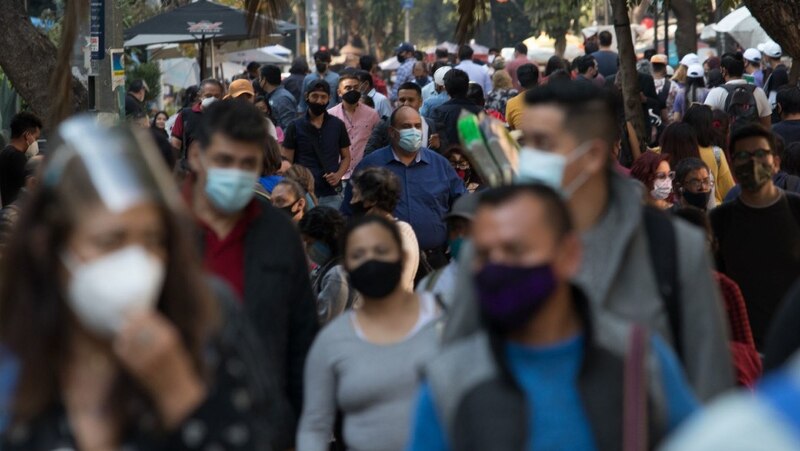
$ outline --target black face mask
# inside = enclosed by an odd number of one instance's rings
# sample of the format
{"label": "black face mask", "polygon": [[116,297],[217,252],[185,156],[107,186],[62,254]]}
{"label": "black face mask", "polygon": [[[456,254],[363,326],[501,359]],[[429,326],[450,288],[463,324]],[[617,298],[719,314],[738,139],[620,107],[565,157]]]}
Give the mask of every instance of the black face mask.
{"label": "black face mask", "polygon": [[366,297],[372,299],[379,299],[384,298],[394,291],[399,284],[402,272],[402,259],[395,262],[388,262],[377,260],[369,260],[353,270],[348,272],[351,284],[356,290]]}
{"label": "black face mask", "polygon": [[397,58],[398,62],[402,64],[406,59],[406,57],[402,55],[397,55]]}
{"label": "black face mask", "polygon": [[296,201],[292,203],[283,207],[279,207],[282,211],[286,212],[289,216],[293,218],[298,212],[293,211],[294,206],[296,205],[298,201]]}
{"label": "black face mask", "polygon": [[311,112],[316,116],[322,115],[326,110],[328,105],[324,104],[312,103],[308,103],[308,107]]}
{"label": "black face mask", "polygon": [[353,217],[361,217],[367,214],[368,210],[364,205],[364,201],[357,201],[359,202],[352,203],[351,202],[350,207]]}
{"label": "black face mask", "polygon": [[314,65],[316,66],[317,73],[321,74],[326,72],[328,67],[328,63],[320,62],[318,62]]}
{"label": "black face mask", "polygon": [[703,192],[693,193],[688,191],[684,189],[681,194],[684,200],[690,205],[697,208],[706,211],[708,203],[711,192]]}
{"label": "black face mask", "polygon": [[342,95],[342,97],[343,101],[351,105],[355,105],[359,100],[361,98],[361,94],[359,91],[354,90],[350,91],[349,91]]}

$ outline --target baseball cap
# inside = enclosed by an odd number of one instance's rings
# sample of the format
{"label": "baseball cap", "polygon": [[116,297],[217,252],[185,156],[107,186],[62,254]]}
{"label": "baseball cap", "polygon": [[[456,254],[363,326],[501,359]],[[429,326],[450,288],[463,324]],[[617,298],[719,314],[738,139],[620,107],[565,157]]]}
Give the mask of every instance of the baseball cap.
{"label": "baseball cap", "polygon": [[772,58],[780,58],[782,55],[782,50],[780,46],[772,40],[768,42],[764,43],[758,45],[758,50]]}
{"label": "baseball cap", "polygon": [[762,56],[761,52],[757,49],[753,48],[749,48],[745,50],[743,55],[744,59],[753,62],[760,62]]}
{"label": "baseball cap", "polygon": [[700,64],[693,64],[688,67],[687,74],[687,76],[693,78],[702,78],[704,75],[704,69],[702,65]]}
{"label": "baseball cap", "polygon": [[395,53],[398,54],[405,52],[413,52],[415,49],[413,45],[413,44],[407,42],[403,42],[395,49]]}
{"label": "baseball cap", "polygon": [[668,60],[667,55],[663,54],[655,54],[650,58],[650,62],[653,64],[664,64],[664,65],[668,64]]}
{"label": "baseball cap", "polygon": [[249,80],[243,79],[239,79],[232,82],[229,87],[228,94],[224,97],[225,99],[232,98],[236,98],[244,94],[248,94],[254,97],[255,95],[254,90],[252,84]]}
{"label": "baseball cap", "polygon": [[330,94],[330,85],[324,80],[318,80],[312,81],[305,91],[305,94],[308,94],[312,92],[322,92]]}
{"label": "baseball cap", "polygon": [[680,64],[688,67],[694,64],[700,64],[700,61],[698,56],[694,53],[691,53],[687,54],[681,59]]}
{"label": "baseball cap", "polygon": [[436,85],[440,86],[444,86],[445,82],[444,81],[445,74],[450,71],[453,68],[449,66],[443,66],[436,70],[434,74],[434,81]]}
{"label": "baseball cap", "polygon": [[450,211],[445,215],[445,219],[456,218],[463,218],[471,221],[474,220],[475,213],[478,207],[479,195],[473,194],[466,194],[459,197],[452,206]]}

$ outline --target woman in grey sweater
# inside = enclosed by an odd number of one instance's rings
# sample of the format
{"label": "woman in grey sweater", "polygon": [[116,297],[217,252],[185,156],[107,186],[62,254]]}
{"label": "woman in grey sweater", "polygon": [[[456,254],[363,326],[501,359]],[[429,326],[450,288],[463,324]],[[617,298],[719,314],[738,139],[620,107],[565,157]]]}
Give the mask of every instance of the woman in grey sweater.
{"label": "woman in grey sweater", "polygon": [[366,216],[351,225],[344,235],[344,266],[350,277],[351,285],[360,292],[363,303],[361,308],[346,312],[330,323],[317,337],[307,357],[304,381],[304,406],[298,433],[297,448],[303,451],[328,451],[337,412],[343,413],[343,437],[348,449],[360,451],[400,451],[406,444],[412,405],[418,381],[418,367],[435,354],[438,340],[436,325],[438,309],[432,297],[421,297],[405,289],[400,282],[405,257],[400,234],[395,223],[379,216]]}

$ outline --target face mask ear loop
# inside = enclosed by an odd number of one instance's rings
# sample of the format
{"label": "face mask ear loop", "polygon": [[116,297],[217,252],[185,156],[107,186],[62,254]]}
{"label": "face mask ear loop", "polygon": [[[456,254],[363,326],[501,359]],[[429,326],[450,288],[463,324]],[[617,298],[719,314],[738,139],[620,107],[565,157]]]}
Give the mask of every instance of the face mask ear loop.
{"label": "face mask ear loop", "polygon": [[[562,188],[562,192],[565,198],[566,199],[570,199],[579,188],[590,178],[590,174],[584,171],[582,171],[577,178],[570,182],[567,186]],[[567,165],[571,164],[587,154],[591,147],[591,142],[585,142],[578,146],[570,155],[567,159]]]}

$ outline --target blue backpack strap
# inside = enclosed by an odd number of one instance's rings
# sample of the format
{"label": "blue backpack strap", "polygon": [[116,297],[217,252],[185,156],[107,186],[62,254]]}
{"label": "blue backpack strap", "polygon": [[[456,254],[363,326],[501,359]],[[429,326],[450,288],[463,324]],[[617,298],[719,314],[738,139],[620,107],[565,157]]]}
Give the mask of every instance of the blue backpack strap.
{"label": "blue backpack strap", "polygon": [[757,396],[764,401],[781,416],[786,424],[790,425],[798,438],[800,438],[800,386],[796,378],[791,375],[785,370],[780,370],[765,378],[759,385],[757,389]]}
{"label": "blue backpack strap", "polygon": [[14,396],[19,376],[19,361],[4,347],[0,345],[0,435],[5,432],[12,418],[12,414],[11,410]]}

